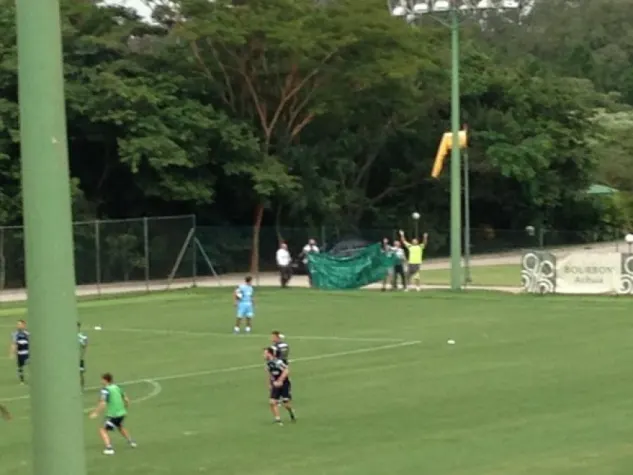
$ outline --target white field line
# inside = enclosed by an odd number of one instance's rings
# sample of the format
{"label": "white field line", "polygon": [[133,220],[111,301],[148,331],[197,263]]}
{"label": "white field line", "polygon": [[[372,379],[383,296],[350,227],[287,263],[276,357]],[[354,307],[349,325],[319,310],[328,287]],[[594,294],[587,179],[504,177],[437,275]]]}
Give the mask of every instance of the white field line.
{"label": "white field line", "polygon": [[[162,392],[162,386],[158,382],[148,379],[139,382],[145,383],[152,386],[152,390],[146,395],[136,399],[131,400],[130,403],[138,404],[144,402],[157,396]],[[84,415],[90,413],[95,408],[85,408],[83,411]],[[16,419],[18,420],[25,420],[30,418],[27,416],[23,416]],[[27,399],[29,396],[23,396],[22,399]],[[100,388],[88,388],[91,390]],[[18,400],[18,398],[14,398],[11,400]]]}
{"label": "white field line", "polygon": [[146,395],[136,399],[133,399],[129,402],[134,403],[141,403],[158,396],[162,391],[162,387],[160,383],[151,379],[146,379],[144,382],[152,386],[151,392]]}
{"label": "white field line", "polygon": [[[206,336],[230,338],[235,338],[239,337],[230,332],[224,332],[190,331],[184,330],[158,329],[150,328],[146,329],[142,328],[103,328],[100,330],[88,330],[92,332],[96,331],[130,333],[141,333],[157,335],[178,336],[198,336],[202,337]],[[400,338],[360,337],[315,336],[309,336],[286,334],[289,339],[299,340],[355,342],[396,343],[401,343],[408,340]],[[259,337],[270,336],[270,334],[256,333],[251,333],[250,336]],[[0,324],[0,328],[9,328],[13,329],[16,325],[4,325]]]}
{"label": "white field line", "polygon": [[[149,379],[141,380],[136,384],[144,383],[149,385],[153,388],[148,394],[138,398],[129,400],[131,404],[134,403],[136,404],[144,402],[157,396],[162,392],[162,386],[157,382],[153,380]],[[84,413],[89,413],[94,409],[92,408],[88,409],[84,409]],[[98,387],[92,387],[87,389],[90,390],[101,389]]]}
{"label": "white field line", "polygon": [[[229,373],[262,368],[262,363],[207,370],[146,378],[126,381],[117,383],[122,386],[138,384],[142,383],[157,384],[151,394],[158,390],[154,397],[162,391],[162,386],[159,391],[156,387],[160,386],[159,382],[164,381],[192,378],[217,374]],[[321,360],[383,351],[421,344],[421,341],[404,341],[404,342],[340,352],[323,354],[292,359],[293,364],[297,362],[317,361]],[[0,399],[0,402],[9,402],[29,399],[29,395]],[[101,389],[100,387],[92,387],[86,389],[91,390]],[[149,395],[144,399],[150,399]]]}
{"label": "white field line", "polygon": [[[131,333],[143,333],[159,335],[203,336],[207,336],[231,338],[237,338],[235,334],[227,332],[226,333],[216,332],[196,331],[161,329],[125,328],[116,328],[108,329],[104,328],[100,331]],[[311,340],[361,342],[390,343],[401,343],[408,340],[397,338],[383,338],[361,337],[314,336],[306,336],[287,334],[288,339],[293,340]],[[269,334],[251,333],[250,336],[260,337],[269,336]]]}

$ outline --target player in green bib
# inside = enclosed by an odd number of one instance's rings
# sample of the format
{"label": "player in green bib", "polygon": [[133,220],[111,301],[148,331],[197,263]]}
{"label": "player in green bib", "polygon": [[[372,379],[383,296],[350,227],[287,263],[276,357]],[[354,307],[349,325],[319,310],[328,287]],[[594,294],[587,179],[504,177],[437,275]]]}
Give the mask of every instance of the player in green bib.
{"label": "player in green bib", "polygon": [[105,445],[104,455],[114,455],[114,450],[111,443],[109,432],[118,429],[120,433],[124,436],[130,446],[135,449],[136,444],[131,437],[128,431],[124,428],[123,423],[128,411],[129,400],[121,388],[117,385],[113,383],[113,376],[109,373],[105,373],[102,377],[103,389],[102,387],[100,401],[98,405],[91,414],[90,417],[94,419],[105,410],[105,421],[104,425],[100,430],[100,435]]}

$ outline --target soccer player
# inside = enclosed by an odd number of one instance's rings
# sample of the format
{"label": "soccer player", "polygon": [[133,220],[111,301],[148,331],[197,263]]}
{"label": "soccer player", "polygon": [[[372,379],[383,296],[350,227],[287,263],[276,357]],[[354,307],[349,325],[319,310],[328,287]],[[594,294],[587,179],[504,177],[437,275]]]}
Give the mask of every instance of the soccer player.
{"label": "soccer player", "polygon": [[290,350],[289,345],[285,340],[285,337],[278,331],[272,331],[272,343],[271,348],[274,352],[274,356],[282,361],[287,365],[289,364],[289,354]]}
{"label": "soccer player", "polygon": [[25,367],[28,363],[30,354],[30,335],[26,327],[26,322],[23,320],[19,320],[17,324],[17,329],[12,335],[12,342],[10,350],[10,358],[15,358],[17,363],[17,374],[21,384],[25,384]]}
{"label": "soccer player", "polygon": [[239,334],[242,322],[245,322],[245,329],[246,333],[250,333],[252,329],[252,319],[254,315],[254,300],[253,296],[254,290],[252,284],[252,277],[248,275],[245,279],[245,283],[239,285],[234,293],[235,303],[237,311],[236,323],[234,329],[234,334]]}
{"label": "soccer player", "polygon": [[78,337],[78,341],[80,348],[80,373],[81,387],[83,391],[85,388],[85,355],[87,350],[88,342],[88,338],[81,330],[81,323],[77,322]]}
{"label": "soccer player", "polygon": [[409,252],[408,265],[409,283],[409,287],[412,281],[416,283],[416,290],[420,290],[421,280],[420,271],[423,259],[423,253],[428,241],[428,233],[424,233],[422,243],[419,242],[417,238],[412,239],[412,241],[408,242],[405,237],[404,231],[400,229],[400,236],[402,241]]}
{"label": "soccer player", "polygon": [[121,388],[113,382],[113,376],[109,373],[102,374],[102,382],[103,386],[101,393],[100,402],[90,415],[92,419],[97,418],[101,412],[106,411],[104,425],[100,430],[100,435],[105,445],[104,455],[113,455],[114,451],[110,437],[109,432],[117,429],[133,449],[137,446],[131,437],[128,431],[123,426],[124,420],[128,412],[129,400]]}
{"label": "soccer player", "polygon": [[269,347],[264,350],[264,357],[266,361],[266,367],[269,377],[269,381],[270,397],[269,401],[270,409],[274,417],[274,423],[282,425],[279,408],[279,401],[285,407],[289,414],[292,422],[296,422],[296,416],[291,404],[292,397],[291,392],[291,382],[289,378],[289,366],[280,359],[275,357],[274,350]]}
{"label": "soccer player", "polygon": [[398,260],[393,269],[393,277],[392,286],[393,290],[397,290],[398,286],[398,277],[402,278],[401,279],[402,285],[405,292],[407,288],[407,280],[405,275],[407,263],[406,255],[405,254],[400,241],[395,241],[393,251]]}
{"label": "soccer player", "polygon": [[[387,255],[393,254],[395,248],[392,247],[390,243],[388,238],[384,238],[381,245],[382,252]],[[388,282],[393,280],[393,270],[394,269],[390,268],[385,275],[382,286],[382,292],[386,291],[387,285]]]}

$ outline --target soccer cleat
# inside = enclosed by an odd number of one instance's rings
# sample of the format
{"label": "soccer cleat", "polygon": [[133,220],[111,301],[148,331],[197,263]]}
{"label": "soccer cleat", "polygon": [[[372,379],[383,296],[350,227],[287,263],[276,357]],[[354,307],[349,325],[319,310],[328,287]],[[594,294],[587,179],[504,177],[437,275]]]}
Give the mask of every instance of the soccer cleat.
{"label": "soccer cleat", "polygon": [[103,454],[106,455],[114,455],[115,453],[114,449],[112,448],[107,448],[103,450]]}
{"label": "soccer cleat", "polygon": [[239,327],[235,327],[233,331],[235,335],[236,334],[239,334],[240,332],[240,331]]}
{"label": "soccer cleat", "polygon": [[129,446],[132,448],[137,448],[137,446],[136,442],[132,441],[129,441]]}

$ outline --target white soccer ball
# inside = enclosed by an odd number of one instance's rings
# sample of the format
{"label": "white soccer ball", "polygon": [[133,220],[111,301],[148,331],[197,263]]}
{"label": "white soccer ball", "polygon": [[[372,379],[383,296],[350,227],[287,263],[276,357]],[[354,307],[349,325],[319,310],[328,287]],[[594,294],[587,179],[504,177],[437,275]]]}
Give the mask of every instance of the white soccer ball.
{"label": "white soccer ball", "polygon": [[412,213],[412,217],[414,220],[418,220],[420,218],[420,214],[418,212],[414,212]]}
{"label": "white soccer ball", "polygon": [[446,342],[450,345],[454,345],[455,344],[455,340],[450,339]]}
{"label": "white soccer ball", "polygon": [[282,340],[286,339],[285,338],[285,335],[283,334],[279,334],[279,338]]}
{"label": "white soccer ball", "polygon": [[98,331],[102,330],[102,327],[100,326],[96,326],[95,325],[94,330]]}

